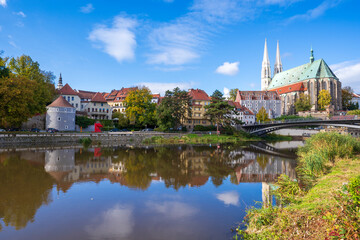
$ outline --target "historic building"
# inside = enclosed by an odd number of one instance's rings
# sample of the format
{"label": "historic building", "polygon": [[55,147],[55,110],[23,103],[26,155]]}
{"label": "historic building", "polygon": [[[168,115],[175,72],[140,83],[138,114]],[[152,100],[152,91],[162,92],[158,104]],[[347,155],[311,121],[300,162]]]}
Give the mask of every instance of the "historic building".
{"label": "historic building", "polygon": [[256,120],[255,118],[255,114],[247,108],[246,107],[241,105],[239,102],[229,101],[228,100],[228,104],[233,107],[234,107],[234,112],[236,112],[236,114],[232,114],[230,118],[239,120],[245,124],[245,125],[250,124],[254,124]]}
{"label": "historic building", "polygon": [[256,115],[262,107],[264,107],[270,119],[273,118],[280,117],[281,115],[281,101],[277,92],[265,91],[238,91],[237,94],[235,102],[237,102],[241,105],[247,108],[251,111]]}
{"label": "historic building", "polygon": [[276,59],[274,70],[274,76],[271,78],[271,72],[266,40],[265,39],[264,53],[261,74],[261,89],[264,91],[270,91],[278,93],[281,100],[281,114],[284,115],[295,114],[295,103],[301,93],[303,93],[309,96],[312,106],[311,111],[319,111],[318,100],[320,90],[326,90],[330,92],[331,98],[331,102],[330,106],[334,108],[334,111],[341,110],[342,106],[341,97],[341,83],[323,59],[315,60],[314,57],[312,48],[309,62],[300,66],[284,71],[283,70],[280,56],[279,43],[277,44]]}
{"label": "historic building", "polygon": [[76,109],[68,102],[61,96],[59,96],[55,101],[46,107],[47,108],[46,119],[46,129],[52,128],[56,129],[60,131],[75,131],[75,115]]}
{"label": "historic building", "polygon": [[97,92],[91,99],[84,107],[86,112],[89,117],[93,119],[97,119],[101,120],[102,119],[111,120],[112,118],[112,113],[110,105],[108,104],[106,100],[100,92]]}
{"label": "historic building", "polygon": [[120,112],[125,114],[126,110],[126,105],[125,100],[127,96],[129,93],[130,92],[138,89],[138,87],[132,87],[128,88],[122,88],[119,90],[113,90],[109,93],[105,93],[104,96],[106,100],[111,107],[113,112]]}
{"label": "historic building", "polygon": [[[58,93],[74,107],[75,107],[77,111],[81,111],[81,101],[79,95],[78,97],[78,92],[77,92],[71,88],[68,84],[64,84],[66,85],[64,86],[59,89],[58,89]],[[60,75],[59,82],[58,86],[59,88],[60,82],[60,81],[62,82],[62,80]],[[61,87],[62,85],[62,83],[61,82]]]}
{"label": "historic building", "polygon": [[211,99],[205,91],[200,89],[190,89],[188,93],[191,96],[192,100],[192,112],[191,114],[186,116],[186,119],[184,123],[183,121],[183,125],[187,127],[188,129],[192,129],[197,125],[207,126],[211,125],[211,122],[209,118],[205,116],[206,111],[205,106],[210,104],[211,100]]}

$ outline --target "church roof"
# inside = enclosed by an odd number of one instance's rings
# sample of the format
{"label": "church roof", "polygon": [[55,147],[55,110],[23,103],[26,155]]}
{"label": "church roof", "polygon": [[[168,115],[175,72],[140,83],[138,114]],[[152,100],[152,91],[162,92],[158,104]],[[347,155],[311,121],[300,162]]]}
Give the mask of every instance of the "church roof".
{"label": "church roof", "polygon": [[267,90],[269,90],[285,86],[299,82],[309,79],[329,78],[333,78],[338,79],[323,59],[319,59],[311,63],[308,63],[279,73],[274,76]]}
{"label": "church roof", "polygon": [[75,108],[72,105],[61,96],[59,96],[56,100],[46,107],[60,107]]}
{"label": "church roof", "polygon": [[275,88],[269,91],[276,91],[279,95],[291,92],[301,91],[305,91],[306,90],[304,86],[303,82],[297,82],[299,83],[292,84],[277,88]]}

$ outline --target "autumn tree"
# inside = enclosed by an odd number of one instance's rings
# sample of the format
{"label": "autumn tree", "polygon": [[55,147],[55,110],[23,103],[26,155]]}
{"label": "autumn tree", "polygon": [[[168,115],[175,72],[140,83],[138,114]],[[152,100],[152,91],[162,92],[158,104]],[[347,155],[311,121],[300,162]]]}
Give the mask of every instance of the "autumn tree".
{"label": "autumn tree", "polygon": [[311,110],[312,105],[311,104],[310,100],[310,96],[306,94],[302,93],[301,93],[299,97],[296,101],[295,104],[295,108],[296,112],[303,111],[307,111]]}
{"label": "autumn tree", "polygon": [[186,90],[181,90],[177,87],[170,91],[171,90],[166,91],[165,95],[157,109],[156,114],[158,124],[161,129],[166,130],[171,128],[175,128],[179,126],[183,123],[186,116],[191,114],[191,97]]}
{"label": "autumn tree", "polygon": [[53,101],[55,95],[55,91],[54,82],[55,77],[52,73],[41,70],[38,62],[32,60],[30,56],[22,55],[21,57],[11,58],[7,66],[11,72],[12,75],[14,75],[31,80],[33,83],[33,100],[29,105],[28,103],[29,110],[32,115],[39,113],[43,113],[47,110],[45,107]]}
{"label": "autumn tree", "polygon": [[324,89],[319,92],[318,103],[318,105],[320,110],[325,110],[325,107],[329,105],[331,102],[331,96],[329,91]]}
{"label": "autumn tree", "polygon": [[263,106],[256,115],[257,122],[258,121],[260,121],[262,123],[270,120],[268,116],[268,113],[267,113],[265,108]]}
{"label": "autumn tree", "polygon": [[213,94],[211,96],[211,102],[210,104],[205,106],[206,111],[205,116],[208,116],[212,122],[216,124],[217,128],[217,131],[219,131],[219,126],[222,125],[229,125],[230,122],[231,124],[231,116],[233,113],[233,107],[229,105],[227,101],[224,100],[223,95],[219,90],[215,90]]}
{"label": "autumn tree", "polygon": [[129,121],[125,114],[124,114],[120,112],[113,112],[112,116],[113,120],[116,119],[118,120],[117,125],[118,128],[124,128],[128,127],[129,123]]}
{"label": "autumn tree", "polygon": [[155,114],[156,104],[151,102],[152,98],[152,95],[149,89],[145,87],[142,87],[129,92],[129,93],[125,100],[126,108],[126,116],[132,124],[135,124],[142,127],[149,125],[154,126],[156,123],[155,118]]}
{"label": "autumn tree", "polygon": [[29,106],[34,104],[34,81],[22,76],[10,75],[12,76],[0,78],[0,117],[1,121],[0,124],[5,127],[15,126],[18,127],[30,117],[32,116]]}
{"label": "autumn tree", "polygon": [[229,93],[230,97],[229,100],[234,101],[236,100],[237,92],[240,90],[237,88],[233,89],[231,89]]}
{"label": "autumn tree", "polygon": [[351,102],[351,101],[353,97],[353,89],[351,87],[347,86],[343,88],[342,89],[342,104],[343,110],[351,110],[355,109],[355,104]]}

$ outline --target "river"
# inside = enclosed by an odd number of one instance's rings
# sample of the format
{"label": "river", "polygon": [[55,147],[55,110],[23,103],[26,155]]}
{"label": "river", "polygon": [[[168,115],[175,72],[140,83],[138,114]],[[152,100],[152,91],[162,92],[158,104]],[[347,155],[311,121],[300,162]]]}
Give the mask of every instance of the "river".
{"label": "river", "polygon": [[226,145],[193,146],[189,145],[175,146],[122,147],[106,148],[45,148],[29,150],[23,149],[8,150],[0,148],[0,239],[18,240],[97,239],[105,240],[114,239],[146,240],[159,239],[232,239],[232,231],[244,218],[246,209],[258,202],[270,203],[269,186],[282,173],[294,178],[296,164],[294,152],[289,150],[286,146],[293,148],[302,143],[284,142],[280,144],[257,143],[246,146]]}

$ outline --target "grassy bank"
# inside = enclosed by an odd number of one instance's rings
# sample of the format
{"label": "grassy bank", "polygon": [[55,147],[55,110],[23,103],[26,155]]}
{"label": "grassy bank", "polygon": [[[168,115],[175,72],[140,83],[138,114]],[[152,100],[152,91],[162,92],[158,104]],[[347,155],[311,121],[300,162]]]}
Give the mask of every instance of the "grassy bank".
{"label": "grassy bank", "polygon": [[203,144],[210,143],[234,143],[252,141],[289,141],[293,139],[289,136],[285,136],[277,135],[273,134],[262,137],[253,136],[247,133],[243,132],[237,132],[232,135],[227,135],[205,134],[201,135],[195,134],[188,134],[181,137],[163,138],[165,137],[155,136],[148,138],[143,141],[144,144],[198,144],[205,143]]}
{"label": "grassy bank", "polygon": [[360,160],[358,155],[360,151],[360,145],[359,141],[349,136],[345,136],[334,133],[320,133],[307,140],[305,146],[299,149],[298,180],[292,180],[283,174],[275,185],[277,190],[272,191],[282,207],[254,208],[249,210],[245,220],[246,230],[238,230],[238,236],[247,239],[360,239]]}

